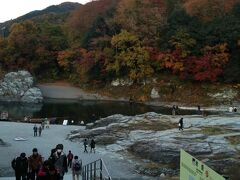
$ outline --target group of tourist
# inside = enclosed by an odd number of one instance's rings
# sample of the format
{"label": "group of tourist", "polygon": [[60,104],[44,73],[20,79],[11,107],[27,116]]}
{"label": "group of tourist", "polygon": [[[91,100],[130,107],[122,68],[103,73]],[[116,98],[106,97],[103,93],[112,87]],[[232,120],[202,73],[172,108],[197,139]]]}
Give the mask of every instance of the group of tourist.
{"label": "group of tourist", "polygon": [[[19,157],[13,159],[11,165],[12,163],[12,168],[14,169],[15,173],[16,180],[63,180],[64,174],[68,172],[68,168],[72,169],[72,174],[73,180],[79,180],[79,176],[81,175],[82,171],[82,162],[77,155],[74,156],[72,152],[70,150],[67,155],[63,152],[63,148],[64,148],[62,144],[57,144],[56,147],[51,150],[51,154],[47,160],[43,161],[43,157],[39,154],[37,148],[32,149],[32,155],[31,155],[27,158],[25,152],[21,153]],[[90,144],[91,148],[91,153],[93,149],[94,153],[95,151],[95,142],[92,138],[92,140]],[[87,139],[85,139],[84,142],[84,148],[87,152]]]}
{"label": "group of tourist", "polygon": [[177,105],[173,105],[172,110],[172,115],[174,116],[179,114],[179,109]]}
{"label": "group of tourist", "polygon": [[234,107],[230,106],[229,108],[229,112],[233,113],[231,112],[237,112],[237,107]]}
{"label": "group of tourist", "polygon": [[34,133],[34,137],[41,136],[42,132],[46,126],[46,129],[49,129],[49,124],[51,123],[47,120],[48,121],[42,121],[41,125],[38,127],[37,127],[36,123],[33,128]]}
{"label": "group of tourist", "polygon": [[43,129],[41,125],[38,127],[37,127],[36,123],[33,128],[34,133],[34,137],[41,136],[42,132]]}
{"label": "group of tourist", "polygon": [[[95,154],[95,144],[96,144],[93,138],[90,143],[90,153],[94,152]],[[87,139],[85,139],[84,142],[84,153],[88,153],[88,152],[87,148],[89,143]]]}

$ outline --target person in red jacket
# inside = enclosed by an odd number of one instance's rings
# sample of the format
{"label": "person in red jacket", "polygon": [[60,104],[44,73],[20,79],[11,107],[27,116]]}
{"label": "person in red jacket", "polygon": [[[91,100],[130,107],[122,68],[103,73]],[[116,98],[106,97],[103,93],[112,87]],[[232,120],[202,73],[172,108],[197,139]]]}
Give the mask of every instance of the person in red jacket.
{"label": "person in red jacket", "polygon": [[70,150],[67,156],[68,163],[68,167],[71,168],[73,157],[73,155]]}
{"label": "person in red jacket", "polygon": [[44,161],[44,162],[38,173],[37,180],[59,180],[60,176],[59,178],[57,171],[53,165],[50,165],[52,164],[48,161],[50,160],[48,160]]}

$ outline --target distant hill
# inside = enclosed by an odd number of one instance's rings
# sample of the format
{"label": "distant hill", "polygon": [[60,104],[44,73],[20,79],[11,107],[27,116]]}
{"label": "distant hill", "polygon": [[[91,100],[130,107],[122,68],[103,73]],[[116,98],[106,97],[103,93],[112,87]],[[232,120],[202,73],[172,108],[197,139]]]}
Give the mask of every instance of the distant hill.
{"label": "distant hill", "polygon": [[0,30],[2,30],[4,28],[7,34],[12,24],[22,22],[26,20],[32,20],[41,19],[46,17],[46,15],[50,15],[56,17],[53,19],[57,19],[57,17],[55,16],[62,15],[58,18],[62,18],[66,17],[66,15],[70,14],[68,13],[77,9],[82,5],[78,3],[69,2],[65,2],[58,5],[53,5],[46,8],[42,10],[36,10],[28,13],[15,19],[0,23]]}

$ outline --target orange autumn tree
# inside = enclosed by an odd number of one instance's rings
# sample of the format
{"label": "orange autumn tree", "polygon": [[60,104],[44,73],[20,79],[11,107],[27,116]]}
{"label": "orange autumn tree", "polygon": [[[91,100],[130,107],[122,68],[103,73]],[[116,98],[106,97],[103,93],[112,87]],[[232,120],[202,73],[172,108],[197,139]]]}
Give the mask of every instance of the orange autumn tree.
{"label": "orange autumn tree", "polygon": [[218,77],[220,77],[223,73],[225,67],[229,60],[229,58],[228,47],[226,43],[222,44],[220,44],[213,46],[206,46],[202,51],[203,54],[199,57],[191,55],[187,56],[182,56],[182,50],[180,49],[175,50],[171,52],[159,52],[157,58],[156,58],[158,62],[162,64],[163,69],[169,69],[171,70],[173,74],[179,75],[182,79],[187,79],[199,81],[213,81],[211,82],[217,81]]}
{"label": "orange autumn tree", "polygon": [[69,77],[69,78],[76,82],[87,82],[88,80],[88,73],[92,67],[93,67],[94,63],[92,52],[82,48],[72,48],[74,49],[69,49],[59,52],[58,57],[58,63],[61,68],[63,68],[65,74],[70,76]]}
{"label": "orange autumn tree", "polygon": [[121,25],[122,28],[127,30],[129,32],[135,33],[142,40],[144,44],[155,44],[160,35],[159,33],[159,29],[165,25],[167,20],[166,15],[166,5],[164,0],[122,0],[119,4],[116,12],[115,19],[116,23]]}
{"label": "orange autumn tree", "polygon": [[101,0],[99,1],[92,1],[82,6],[77,10],[73,12],[67,22],[67,29],[69,36],[73,42],[79,43],[79,39],[80,41],[86,34],[93,25],[93,24],[98,17],[102,16],[109,10],[115,7],[119,1],[120,0]]}
{"label": "orange autumn tree", "polygon": [[189,15],[198,17],[199,18],[204,21],[210,21],[217,17],[221,16],[230,11],[238,1],[239,0],[185,0],[184,2],[184,6],[186,10]]}
{"label": "orange autumn tree", "polygon": [[228,63],[229,59],[229,55],[228,50],[227,43],[223,43],[225,44],[220,44],[210,47],[212,46],[206,46],[203,50],[203,56],[199,58],[195,58],[194,64],[194,67],[190,68],[189,69],[189,70],[192,74],[193,75],[195,80],[202,81],[206,80],[213,81],[217,81],[217,78],[223,74],[223,71],[226,64]]}
{"label": "orange autumn tree", "polygon": [[196,40],[191,37],[184,29],[179,29],[174,36],[172,36],[169,42],[172,46],[174,49],[174,51],[165,53],[160,53],[158,58],[161,62],[164,68],[165,67],[167,69],[171,69],[174,74],[177,74],[183,72],[185,69],[185,62],[187,58],[191,55],[192,48],[196,45]]}

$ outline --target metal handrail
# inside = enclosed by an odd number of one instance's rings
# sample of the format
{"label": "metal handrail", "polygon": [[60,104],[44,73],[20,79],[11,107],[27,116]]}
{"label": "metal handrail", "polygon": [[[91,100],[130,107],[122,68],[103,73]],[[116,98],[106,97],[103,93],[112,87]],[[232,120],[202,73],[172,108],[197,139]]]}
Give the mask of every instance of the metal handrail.
{"label": "metal handrail", "polygon": [[109,180],[113,180],[112,179],[107,168],[105,163],[101,157],[101,159],[102,163],[109,178]]}
{"label": "metal handrail", "polygon": [[[82,171],[82,179],[85,180],[112,180],[112,179],[107,168],[105,163],[102,158],[99,159],[94,161],[83,166]],[[103,175],[104,170],[106,174],[104,178],[103,176]],[[97,163],[99,163],[99,167],[97,167]]]}

